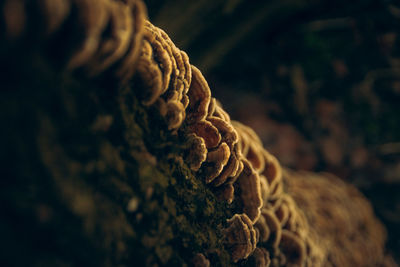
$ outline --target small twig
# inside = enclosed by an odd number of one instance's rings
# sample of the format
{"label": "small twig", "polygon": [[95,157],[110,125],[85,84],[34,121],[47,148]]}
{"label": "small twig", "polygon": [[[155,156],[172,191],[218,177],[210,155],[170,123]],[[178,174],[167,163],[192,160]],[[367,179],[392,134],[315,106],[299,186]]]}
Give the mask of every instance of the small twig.
{"label": "small twig", "polygon": [[331,29],[343,28],[350,27],[352,22],[352,19],[348,17],[347,17],[342,18],[329,19],[321,20],[317,20],[307,24],[306,28],[311,31],[319,31]]}
{"label": "small twig", "polygon": [[400,142],[390,142],[392,143],[388,143],[378,146],[378,148],[377,149],[380,154],[385,155],[400,154]]}

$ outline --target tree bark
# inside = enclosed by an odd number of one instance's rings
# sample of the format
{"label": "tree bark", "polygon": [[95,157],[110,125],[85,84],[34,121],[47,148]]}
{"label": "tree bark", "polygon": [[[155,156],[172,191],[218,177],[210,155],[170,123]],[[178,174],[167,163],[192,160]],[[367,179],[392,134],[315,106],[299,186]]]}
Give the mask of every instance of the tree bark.
{"label": "tree bark", "polygon": [[229,217],[228,210],[201,181],[195,178],[182,159],[185,144],[181,137],[169,133],[157,112],[146,109],[139,103],[133,92],[141,88],[116,88],[108,81],[90,81],[57,68],[36,50],[25,52],[17,47],[2,51],[0,83],[1,87],[1,169],[2,176],[0,190],[2,217],[0,225],[1,243],[0,261],[2,266],[113,266],[120,265],[143,266],[164,265],[182,266],[190,264],[194,254],[207,250],[221,266],[229,263],[229,256],[223,246],[220,231]]}

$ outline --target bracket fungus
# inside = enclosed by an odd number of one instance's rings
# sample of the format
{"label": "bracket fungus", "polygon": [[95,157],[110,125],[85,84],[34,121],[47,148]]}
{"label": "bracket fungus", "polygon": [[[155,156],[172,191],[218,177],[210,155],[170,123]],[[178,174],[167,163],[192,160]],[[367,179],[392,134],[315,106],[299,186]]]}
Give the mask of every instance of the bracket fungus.
{"label": "bracket fungus", "polygon": [[[216,99],[211,97],[211,91],[205,78],[197,68],[190,65],[186,54],[175,47],[165,32],[146,22],[143,49],[146,45],[146,39],[152,48],[152,61],[147,58],[148,65],[153,64],[157,69],[156,89],[147,86],[154,94],[150,102],[162,100],[167,103],[174,103],[177,107],[171,114],[181,114],[167,124],[170,130],[176,129],[185,136],[190,144],[185,160],[203,181],[211,186],[217,197],[226,200],[228,204],[235,202],[239,212],[228,220],[228,226],[223,230],[226,246],[231,252],[233,262],[252,258],[258,266],[322,266],[330,261],[326,246],[323,241],[323,233],[310,229],[309,207],[301,208],[297,204],[306,202],[292,197],[292,193],[284,188],[282,170],[278,160],[265,149],[256,133],[250,128],[238,122],[231,121],[230,116]],[[335,207],[329,207],[330,212],[339,211],[344,203]],[[314,221],[318,225],[329,225],[332,223],[321,221]],[[141,79],[150,79],[145,77],[149,74],[143,73]],[[167,112],[160,112],[163,116],[168,117]],[[378,246],[383,247],[383,238]],[[320,217],[316,214],[312,215],[314,219]],[[344,191],[337,195],[343,196]],[[382,251],[375,254],[383,255]],[[334,230],[329,229],[329,234]],[[337,262],[341,259],[338,255]],[[378,238],[382,234],[376,234]]]}
{"label": "bracket fungus", "polygon": [[150,106],[157,102],[157,106],[161,115],[165,118],[169,130],[179,129],[186,116],[185,110],[189,103],[189,96],[187,95],[192,77],[192,71],[187,54],[176,47],[165,32],[151,24],[149,21],[145,21],[143,36],[143,42],[141,56],[138,61],[138,66],[137,75],[146,90],[140,94],[144,95],[143,103]]}
{"label": "bracket fungus", "polygon": [[197,253],[193,258],[192,260],[193,264],[194,267],[209,267],[210,265],[210,261],[201,253]]}
{"label": "bracket fungus", "polygon": [[227,246],[229,247],[232,252],[232,260],[235,262],[246,258],[255,250],[257,242],[257,233],[254,228],[252,222],[246,214],[235,214],[232,218],[228,220],[228,227],[224,231]]}
{"label": "bracket fungus", "polygon": [[206,120],[203,120],[189,126],[188,127],[188,131],[189,131],[203,139],[207,148],[209,149],[217,147],[221,140],[221,135],[216,127],[210,122]]}
{"label": "bracket fungus", "polygon": [[[384,247],[386,236],[386,232],[382,225],[373,215],[372,207],[361,193],[352,186],[345,183],[338,178],[330,174],[317,174],[306,172],[296,172],[285,170],[284,175],[285,180],[288,186],[288,192],[296,203],[304,212],[307,220],[312,227],[314,238],[319,250],[324,256],[326,266],[397,266],[392,263],[391,257],[385,254]],[[314,192],[311,194],[304,194],[304,192]]]}
{"label": "bracket fungus", "polygon": [[298,237],[296,235],[289,231],[284,229],[282,232],[280,247],[282,253],[285,257],[285,265],[288,266],[303,266],[305,265],[306,253],[305,245],[303,241]]}
{"label": "bracket fungus", "polygon": [[[5,26],[3,39],[21,40],[25,35],[34,34],[39,36],[38,40],[44,41],[52,45],[48,56],[49,60],[58,60],[57,64],[62,63],[70,71],[83,70],[88,77],[97,77],[106,73],[116,79],[119,83],[124,84],[131,80],[136,67],[139,52],[142,48],[142,41],[146,11],[146,7],[142,1],[129,0],[125,1],[95,0],[53,0],[21,1],[7,0],[2,2],[3,16]],[[63,42],[63,55],[66,58],[54,57],[58,46],[57,42]],[[36,17],[42,18],[39,23],[31,20]]]}
{"label": "bracket fungus", "polygon": [[200,137],[193,133],[192,134],[188,134],[186,137],[187,148],[185,151],[185,160],[186,162],[189,166],[191,170],[196,171],[200,168],[202,163],[206,160],[207,154],[207,148],[204,139]]}
{"label": "bracket fungus", "polygon": [[237,185],[240,197],[242,204],[243,210],[249,217],[253,223],[259,218],[260,214],[260,210],[262,206],[261,192],[259,176],[253,168],[252,168],[250,163],[245,159],[243,159],[244,168],[242,172],[239,176],[235,185]]}
{"label": "bracket fungus", "polygon": [[257,247],[252,254],[250,258],[250,261],[252,258],[254,263],[250,266],[261,267],[269,267],[271,263],[270,256],[270,255],[267,249]]}
{"label": "bracket fungus", "polygon": [[206,160],[205,164],[203,166],[203,170],[202,170],[205,175],[206,179],[205,178],[206,183],[209,183],[214,179],[220,174],[227,163],[229,159],[230,155],[230,151],[228,145],[224,142],[223,142],[214,150],[209,150]]}
{"label": "bracket fungus", "polygon": [[275,215],[270,211],[266,209],[264,209],[261,214],[260,218],[256,222],[255,226],[258,230],[260,234],[260,243],[267,243],[273,247],[276,248],[278,247],[281,237],[281,226],[279,221]]}
{"label": "bracket fungus", "polygon": [[201,121],[203,121],[206,117],[211,98],[211,91],[209,87],[207,82],[199,69],[198,70],[195,66],[191,66],[192,70],[192,80],[189,87],[188,96],[189,97],[188,112],[187,123],[192,124]]}
{"label": "bracket fungus", "polygon": [[[181,137],[184,161],[197,179],[201,180],[217,198],[226,200],[231,218],[225,218],[227,227],[220,229],[225,222],[220,222],[218,231],[223,233],[223,241],[234,263],[253,261],[256,266],[373,266],[394,265],[383,249],[387,233],[373,214],[372,207],[355,188],[332,176],[301,172],[283,171],[277,159],[266,150],[257,134],[250,128],[238,122],[232,121],[229,115],[212,95],[209,85],[199,69],[190,64],[188,55],[175,46],[166,33],[148,21],[144,4],[140,1],[130,0],[39,0],[32,2],[39,7],[28,11],[26,1],[8,0],[1,2],[3,12],[13,8],[20,19],[18,24],[14,18],[6,14],[3,19],[5,36],[0,38],[17,39],[30,31],[28,12],[37,12],[44,18],[39,32],[43,34],[43,38],[54,46],[61,34],[65,41],[66,55],[65,64],[69,71],[81,71],[91,79],[109,75],[117,81],[117,86],[128,86],[141,101],[143,108],[154,108],[165,121],[167,130]],[[198,252],[191,262],[196,266],[208,266],[213,263]]]}
{"label": "bracket fungus", "polygon": [[241,123],[234,121],[233,124],[238,132],[240,133],[239,149],[241,149],[243,155],[251,164],[254,169],[260,173],[264,169],[265,165],[265,161],[263,155],[264,150],[261,141],[254,131],[250,128]]}

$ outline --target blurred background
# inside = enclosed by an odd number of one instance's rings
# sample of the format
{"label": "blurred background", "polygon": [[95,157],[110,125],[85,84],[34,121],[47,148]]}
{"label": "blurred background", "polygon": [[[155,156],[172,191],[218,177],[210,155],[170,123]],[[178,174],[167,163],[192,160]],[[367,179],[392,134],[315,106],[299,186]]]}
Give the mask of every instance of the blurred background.
{"label": "blurred background", "polygon": [[179,1],[173,0],[146,0],[150,21],[166,31],[177,46],[187,52],[193,65],[199,67],[208,81],[214,96],[219,100],[234,120],[239,120],[251,126],[260,136],[266,148],[276,156],[284,166],[300,170],[331,172],[359,188],[371,201],[377,214],[388,229],[388,249],[400,263],[400,36],[400,4],[384,0],[345,1],[313,0],[270,0],[266,1],[218,0]]}

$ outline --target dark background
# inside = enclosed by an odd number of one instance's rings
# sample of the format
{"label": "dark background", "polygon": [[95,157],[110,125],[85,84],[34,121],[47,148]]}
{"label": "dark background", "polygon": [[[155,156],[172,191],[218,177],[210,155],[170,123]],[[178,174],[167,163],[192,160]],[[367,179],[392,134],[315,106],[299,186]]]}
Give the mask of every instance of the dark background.
{"label": "dark background", "polygon": [[311,171],[328,171],[357,186],[371,201],[377,214],[388,229],[388,248],[399,263],[400,257],[400,63],[400,24],[400,5],[390,1],[271,0],[267,1],[216,0],[182,1],[155,1],[146,1],[151,22],[166,31],[177,46],[187,52],[191,60],[206,76],[214,96],[220,100],[233,119],[241,121],[251,126],[260,136],[266,148],[274,154],[284,166]]}

